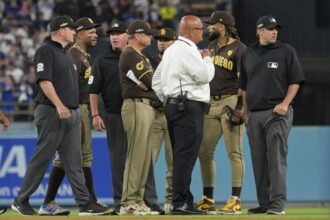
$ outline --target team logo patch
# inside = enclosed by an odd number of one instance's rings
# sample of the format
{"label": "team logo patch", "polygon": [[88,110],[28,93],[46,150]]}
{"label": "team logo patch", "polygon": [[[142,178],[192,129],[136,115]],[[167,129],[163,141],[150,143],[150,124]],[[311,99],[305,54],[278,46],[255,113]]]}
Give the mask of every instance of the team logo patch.
{"label": "team logo patch", "polygon": [[267,68],[276,69],[278,68],[278,63],[276,62],[269,62],[268,61]]}
{"label": "team logo patch", "polygon": [[143,61],[140,62],[136,64],[136,69],[138,70],[142,70],[144,68]]}
{"label": "team logo patch", "polygon": [[45,71],[44,70],[44,64],[42,63],[38,63],[37,66],[37,72]]}
{"label": "team logo patch", "polygon": [[91,74],[91,67],[88,67],[85,71],[84,79],[85,78],[86,79],[87,77],[88,79]]}
{"label": "team logo patch", "polygon": [[92,84],[94,79],[93,75],[90,75],[88,80],[88,84],[91,85]]}
{"label": "team logo patch", "polygon": [[227,53],[228,56],[230,56],[234,53],[233,52],[232,50],[228,50]]}
{"label": "team logo patch", "polygon": [[163,36],[166,34],[166,30],[165,29],[161,29],[160,31],[160,35]]}

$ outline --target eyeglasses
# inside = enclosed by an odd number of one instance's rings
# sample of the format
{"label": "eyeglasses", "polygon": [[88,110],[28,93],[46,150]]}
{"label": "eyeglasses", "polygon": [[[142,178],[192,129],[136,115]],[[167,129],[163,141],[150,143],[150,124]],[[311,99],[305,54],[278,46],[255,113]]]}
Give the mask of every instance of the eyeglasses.
{"label": "eyeglasses", "polygon": [[205,29],[202,27],[200,28],[192,28],[198,30],[203,31]]}

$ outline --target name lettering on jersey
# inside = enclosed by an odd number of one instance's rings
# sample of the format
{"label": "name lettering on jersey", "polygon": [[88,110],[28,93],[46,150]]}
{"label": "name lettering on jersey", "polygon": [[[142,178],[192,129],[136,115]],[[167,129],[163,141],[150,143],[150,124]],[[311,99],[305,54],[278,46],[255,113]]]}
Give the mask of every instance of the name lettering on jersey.
{"label": "name lettering on jersey", "polygon": [[276,62],[269,62],[268,61],[267,68],[276,69],[278,68],[278,63]]}
{"label": "name lettering on jersey", "polygon": [[93,75],[90,75],[88,80],[88,84],[91,85],[93,83],[94,77]]}
{"label": "name lettering on jersey", "polygon": [[217,56],[219,55],[212,57],[213,61],[214,64],[229,70],[232,70],[233,68],[233,62],[222,56]]}
{"label": "name lettering on jersey", "polygon": [[144,67],[143,61],[139,62],[136,64],[136,69],[138,70],[142,70]]}
{"label": "name lettering on jersey", "polygon": [[45,71],[44,70],[44,64],[42,63],[38,63],[37,66],[37,72]]}
{"label": "name lettering on jersey", "polygon": [[88,79],[91,74],[91,67],[88,67],[85,71],[84,79],[85,78],[86,79],[87,77]]}

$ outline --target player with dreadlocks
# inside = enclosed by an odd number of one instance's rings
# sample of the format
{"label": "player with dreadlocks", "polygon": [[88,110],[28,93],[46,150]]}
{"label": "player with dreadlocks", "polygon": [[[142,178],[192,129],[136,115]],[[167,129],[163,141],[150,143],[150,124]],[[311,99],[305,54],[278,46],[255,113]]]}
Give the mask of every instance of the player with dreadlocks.
{"label": "player with dreadlocks", "polygon": [[[208,48],[211,52],[211,56],[215,67],[215,75],[213,79],[210,83],[211,93],[211,107],[209,113],[205,115],[204,126],[204,133],[201,147],[199,157],[203,182],[203,199],[197,203],[197,208],[206,211],[210,214],[220,213],[223,214],[241,214],[241,208],[240,195],[242,187],[244,172],[244,164],[242,147],[243,141],[244,126],[238,123],[234,126],[232,124],[226,110],[229,109],[235,112],[238,121],[242,116],[242,99],[238,87],[238,79],[240,62],[240,58],[246,47],[239,39],[235,26],[235,21],[233,16],[226,12],[222,11],[216,11],[211,15],[210,20],[205,23],[209,23],[208,30],[210,33],[209,40],[211,41]],[[232,190],[232,194],[224,207],[216,211],[213,196],[216,170],[215,166],[214,155],[217,144],[223,134],[227,152],[231,166]]]}

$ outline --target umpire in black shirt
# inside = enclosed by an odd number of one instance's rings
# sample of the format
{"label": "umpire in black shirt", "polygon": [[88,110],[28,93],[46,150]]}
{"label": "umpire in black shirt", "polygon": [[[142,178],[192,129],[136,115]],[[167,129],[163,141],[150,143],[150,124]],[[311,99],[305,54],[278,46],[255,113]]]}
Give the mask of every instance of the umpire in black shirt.
{"label": "umpire in black shirt", "polygon": [[242,91],[244,105],[243,110],[247,124],[247,132],[251,151],[251,155],[255,179],[257,195],[259,207],[247,210],[249,214],[285,214],[286,192],[287,159],[288,143],[288,136],[292,126],[293,114],[292,101],[305,79],[297,55],[292,47],[277,40],[278,31],[281,27],[272,15],[260,17],[257,22],[257,34],[259,37],[259,41],[248,47],[242,56],[241,69],[239,84]]}
{"label": "umpire in black shirt", "polygon": [[80,119],[78,90],[78,75],[71,56],[68,51],[68,45],[73,42],[75,33],[72,19],[68,16],[57,16],[50,22],[51,40],[37,50],[33,61],[36,72],[36,92],[35,101],[37,105],[34,117],[34,121],[37,127],[38,133],[38,139],[35,152],[28,165],[22,185],[20,190],[12,205],[12,209],[23,215],[34,215],[35,212],[29,203],[29,198],[38,187],[57,149],[60,156],[64,170],[70,182],[76,201],[80,205],[79,215],[93,215],[106,214],[108,210],[91,202],[90,195],[84,183],[85,182],[82,170],[82,157],[72,155],[81,155],[80,138]]}
{"label": "umpire in black shirt", "polygon": [[[114,203],[116,212],[119,212],[122,192],[123,176],[127,151],[127,140],[122,121],[121,112],[121,108],[123,103],[122,92],[119,77],[119,57],[123,49],[127,44],[128,39],[127,34],[127,28],[125,23],[120,21],[115,21],[111,23],[110,28],[107,32],[109,34],[110,44],[108,50],[103,54],[97,57],[93,66],[91,75],[89,79],[90,91],[90,98],[93,126],[98,131],[102,131],[105,127],[107,134],[108,144],[110,156],[110,164],[112,176],[113,194]],[[104,115],[100,114],[98,106],[98,94],[101,94],[104,106]]]}

